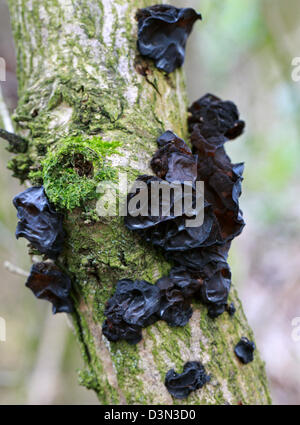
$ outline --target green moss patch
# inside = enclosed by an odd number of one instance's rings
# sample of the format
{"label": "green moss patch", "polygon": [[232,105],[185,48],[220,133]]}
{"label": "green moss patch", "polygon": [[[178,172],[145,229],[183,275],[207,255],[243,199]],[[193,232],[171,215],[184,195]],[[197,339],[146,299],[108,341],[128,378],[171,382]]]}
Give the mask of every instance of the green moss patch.
{"label": "green moss patch", "polygon": [[30,175],[30,179],[41,177],[48,197],[55,206],[61,209],[73,210],[76,207],[80,207],[84,203],[97,197],[96,189],[98,182],[106,180],[112,181],[116,180],[116,169],[110,166],[109,156],[119,153],[117,148],[121,146],[121,143],[117,141],[104,141],[101,137],[85,138],[81,136],[66,138],[60,141],[58,146],[54,151],[50,149],[41,164],[42,168],[41,172],[38,172],[39,176],[34,173]]}

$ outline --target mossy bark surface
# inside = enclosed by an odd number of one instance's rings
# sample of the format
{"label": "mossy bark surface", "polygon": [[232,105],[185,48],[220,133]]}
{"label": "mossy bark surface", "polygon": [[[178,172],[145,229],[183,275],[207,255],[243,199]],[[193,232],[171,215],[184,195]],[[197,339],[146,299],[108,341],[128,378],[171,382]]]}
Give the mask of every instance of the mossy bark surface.
{"label": "mossy bark surface", "polygon": [[[172,404],[270,404],[264,365],[257,349],[254,362],[245,366],[240,364],[233,353],[234,346],[242,336],[254,339],[235,289],[231,290],[230,300],[235,302],[238,311],[233,318],[226,313],[215,320],[207,318],[207,308],[195,302],[193,315],[188,325],[182,328],[171,328],[161,321],[143,331],[143,340],[134,347],[125,342],[111,343],[104,338],[101,331],[105,305],[120,278],[144,279],[153,283],[172,267],[158,252],[126,230],[120,217],[98,217],[95,211],[97,199],[92,195],[98,181],[93,175],[77,172],[76,159],[80,154],[81,164],[90,163],[100,179],[109,176],[115,177],[117,171],[126,172],[131,183],[139,174],[150,174],[149,161],[156,148],[156,137],[169,128],[182,137],[187,138],[187,107],[184,80],[181,69],[167,76],[137,55],[136,44],[137,24],[134,17],[138,8],[152,5],[150,0],[135,0],[9,0],[18,59],[19,104],[14,116],[19,132],[29,140],[29,152],[14,157],[9,165],[14,175],[22,180],[29,179],[32,184],[44,183],[49,198],[65,215],[65,227],[67,234],[64,251],[57,262],[72,276],[75,310],[73,317],[74,327],[87,368],[79,373],[82,384],[96,391],[101,403]],[[181,373],[184,363],[193,360],[201,361],[212,378],[210,383],[181,402],[172,398],[164,386],[165,373],[172,367]],[[76,176],[76,186],[74,192],[68,186]],[[118,147],[113,152],[106,142],[111,142]],[[65,176],[66,185],[61,184]]]}

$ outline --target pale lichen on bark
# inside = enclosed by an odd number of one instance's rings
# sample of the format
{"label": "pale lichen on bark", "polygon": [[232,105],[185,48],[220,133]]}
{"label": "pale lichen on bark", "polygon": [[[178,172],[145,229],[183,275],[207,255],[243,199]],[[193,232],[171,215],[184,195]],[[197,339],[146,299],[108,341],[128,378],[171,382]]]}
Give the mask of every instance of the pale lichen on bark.
{"label": "pale lichen on bark", "polygon": [[[105,140],[122,142],[119,153],[111,156],[111,166],[127,172],[132,181],[136,175],[150,172],[149,160],[156,148],[155,138],[165,130],[171,129],[180,136],[186,137],[187,106],[183,74],[180,70],[166,76],[138,56],[136,49],[137,24],[135,20],[136,9],[153,4],[148,0],[80,0],[9,0],[18,58],[19,104],[14,117],[20,132],[30,140],[29,152],[13,160],[11,167],[19,177],[26,179],[30,170],[39,170],[48,148],[54,154],[66,138],[81,134],[87,137],[100,136]],[[221,403],[253,403],[264,404],[270,402],[263,363],[257,351],[253,363],[242,367],[234,356],[233,348],[241,336],[253,337],[234,289],[231,296],[239,308],[233,319],[226,314],[215,320],[208,319],[206,308],[199,304],[194,305],[194,316],[185,328],[170,328],[163,321],[143,330],[143,340],[136,346],[129,346],[126,342],[110,343],[104,338],[101,331],[105,303],[111,295],[119,278],[145,279],[153,283],[171,267],[160,254],[127,231],[119,218],[95,220],[92,216],[96,201],[89,201],[84,211],[78,208],[65,213],[66,245],[59,261],[72,277],[76,311],[73,317],[74,326],[86,364],[86,370],[81,372],[80,377],[83,384],[96,391],[102,403],[181,403],[171,398],[163,383],[166,372],[174,366],[179,372],[185,362],[191,360],[201,360],[212,377],[211,383],[191,395],[184,403],[194,404]]]}

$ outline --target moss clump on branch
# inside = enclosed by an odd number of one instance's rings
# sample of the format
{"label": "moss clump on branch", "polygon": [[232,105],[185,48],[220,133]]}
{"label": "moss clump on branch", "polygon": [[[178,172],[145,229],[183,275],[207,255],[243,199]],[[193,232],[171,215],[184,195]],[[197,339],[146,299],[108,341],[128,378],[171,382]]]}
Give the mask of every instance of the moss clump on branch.
{"label": "moss clump on branch", "polygon": [[108,157],[119,153],[117,148],[121,146],[121,143],[117,141],[104,141],[101,137],[85,138],[82,136],[63,138],[59,143],[59,147],[54,150],[49,149],[47,154],[41,164],[41,170],[30,174],[30,178],[34,180],[41,179],[45,188],[46,193],[50,201],[57,207],[62,209],[71,210],[82,205],[84,202],[97,198],[96,188],[99,181],[110,180],[115,181],[117,172],[116,169],[111,167]]}
{"label": "moss clump on branch", "polygon": [[7,167],[8,169],[12,171],[12,176],[19,179],[22,184],[28,177],[28,173],[30,172],[30,167],[32,166],[33,162],[27,153],[20,153],[9,161]]}

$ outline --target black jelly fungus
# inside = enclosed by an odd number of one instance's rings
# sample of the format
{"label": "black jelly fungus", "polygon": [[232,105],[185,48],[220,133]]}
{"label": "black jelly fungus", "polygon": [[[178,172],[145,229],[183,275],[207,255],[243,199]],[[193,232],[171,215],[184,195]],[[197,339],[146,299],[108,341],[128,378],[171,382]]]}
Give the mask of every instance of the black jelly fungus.
{"label": "black jelly fungus", "polygon": [[239,119],[239,113],[235,104],[230,101],[224,101],[217,97],[211,94],[207,94],[193,103],[189,109],[190,115],[188,123],[190,132],[192,132],[195,127],[199,129],[201,136],[205,139],[206,143],[210,144],[216,148],[221,146],[228,140],[234,139],[242,134],[245,127],[245,123]]}
{"label": "black jelly fungus", "polygon": [[255,348],[255,344],[247,338],[243,336],[235,347],[234,351],[239,360],[244,364],[246,364],[253,361],[254,355],[253,355]]}
{"label": "black jelly fungus", "polygon": [[142,337],[142,327],[135,325],[130,325],[121,319],[117,320],[116,321],[116,317],[113,321],[107,320],[104,321],[102,329],[103,334],[107,337],[108,340],[115,342],[120,340],[124,340],[131,344],[136,344],[141,341]]}
{"label": "black jelly fungus", "polygon": [[34,263],[31,269],[30,274],[26,282],[26,287],[32,290],[32,291],[37,298],[47,300],[53,304],[52,310],[53,314],[60,313],[71,313],[73,310],[73,306],[71,298],[70,298],[71,282],[70,278],[59,270],[53,263],[44,262]]}
{"label": "black jelly fungus", "polygon": [[226,304],[222,303],[216,303],[214,304],[209,304],[208,307],[208,316],[212,319],[214,319],[219,316],[224,312],[226,308]]}
{"label": "black jelly fungus", "polygon": [[210,381],[210,377],[206,374],[204,366],[200,362],[192,361],[193,362],[188,362],[184,365],[183,372],[180,374],[176,373],[173,368],[167,372],[165,380],[165,385],[170,394],[174,397],[180,399],[186,399],[191,392],[201,388],[208,382]]}
{"label": "black jelly fungus", "polygon": [[169,326],[185,326],[188,322],[192,315],[192,309],[188,300],[184,296],[180,289],[176,288],[171,278],[167,277],[159,279],[156,283],[156,285],[160,290],[160,299],[159,316],[162,320],[166,321]]}
{"label": "black jelly fungus", "polygon": [[226,306],[226,310],[230,316],[234,316],[234,315],[236,311],[236,309],[234,303],[232,302],[233,303],[229,303],[231,304]]}
{"label": "black jelly fungus", "polygon": [[[147,242],[151,242],[154,246],[161,247],[165,252],[172,251],[178,252],[182,251],[186,251],[194,248],[210,246],[216,241],[217,235],[219,232],[216,219],[213,213],[211,206],[207,203],[204,204],[204,222],[201,226],[193,227],[187,227],[186,224],[187,216],[183,215],[157,224],[153,229],[150,229],[144,233],[144,238]],[[221,240],[221,234],[218,239]]]}
{"label": "black jelly fungus", "polygon": [[173,72],[176,68],[181,67],[184,61],[186,42],[196,20],[201,19],[201,15],[191,8],[177,8],[173,6],[164,5],[156,5],[146,8],[138,10],[136,17],[138,21],[138,40],[137,44],[140,54],[154,60],[157,68],[168,73]]}
{"label": "black jelly fungus", "polygon": [[227,263],[222,263],[220,262],[213,266],[205,279],[203,284],[201,290],[202,301],[209,306],[209,316],[215,317],[223,313],[225,310],[230,289],[231,283],[231,274],[230,269]]}
{"label": "black jelly fungus", "polygon": [[110,341],[116,341],[120,339],[124,339],[133,344],[139,342],[141,338],[141,329],[153,323],[158,320],[158,314],[160,303],[160,291],[158,287],[145,281],[134,281],[127,279],[118,281],[115,294],[108,300],[104,314],[107,318],[103,326],[103,333]]}
{"label": "black jelly fungus", "polygon": [[200,272],[200,269],[206,278],[208,274],[211,274],[211,268],[215,266],[216,263],[221,262],[227,262],[228,254],[230,243],[223,245],[211,246],[203,248],[194,249],[186,250],[187,251],[167,252],[166,258],[171,261],[172,260],[181,265],[184,266],[195,274]]}
{"label": "black jelly fungus", "polygon": [[13,199],[13,203],[17,211],[17,216],[19,220],[16,231],[16,238],[23,237],[27,239],[31,243],[33,247],[49,257],[54,259],[58,256],[62,249],[64,240],[63,221],[62,215],[54,211],[46,196],[43,186],[39,187],[32,187],[19,194]]}
{"label": "black jelly fungus", "polygon": [[184,182],[188,182],[195,183],[197,176],[197,156],[193,155],[190,149],[183,140],[170,131],[166,131],[162,136],[158,138],[157,143],[160,148],[154,155],[150,164],[155,174],[160,178],[162,178],[171,183],[175,181],[183,183]]}
{"label": "black jelly fungus", "polygon": [[191,298],[196,295],[200,291],[203,284],[203,279],[199,277],[199,274],[194,274],[190,271],[184,266],[175,266],[170,271],[169,276],[174,286],[178,288],[182,293],[185,298]]}
{"label": "black jelly fungus", "polygon": [[[152,183],[156,183],[163,184],[163,180],[154,176],[150,176],[145,175],[137,177],[136,183],[142,182],[145,186],[141,188],[137,188],[128,194],[127,198],[128,212],[127,216],[124,217],[124,222],[126,227],[130,230],[134,230],[140,232],[145,230],[153,227],[160,223],[167,221],[175,217],[174,216],[171,211],[170,214],[165,215],[162,209],[160,209],[157,216],[152,216],[151,213],[152,204],[151,201],[151,191]],[[130,203],[134,198],[138,194],[144,195],[145,200],[148,196],[148,215],[140,215],[135,216],[130,213]],[[142,209],[143,205],[140,205],[140,209]],[[145,191],[145,194],[142,193]],[[172,204],[171,209],[172,211]]]}

